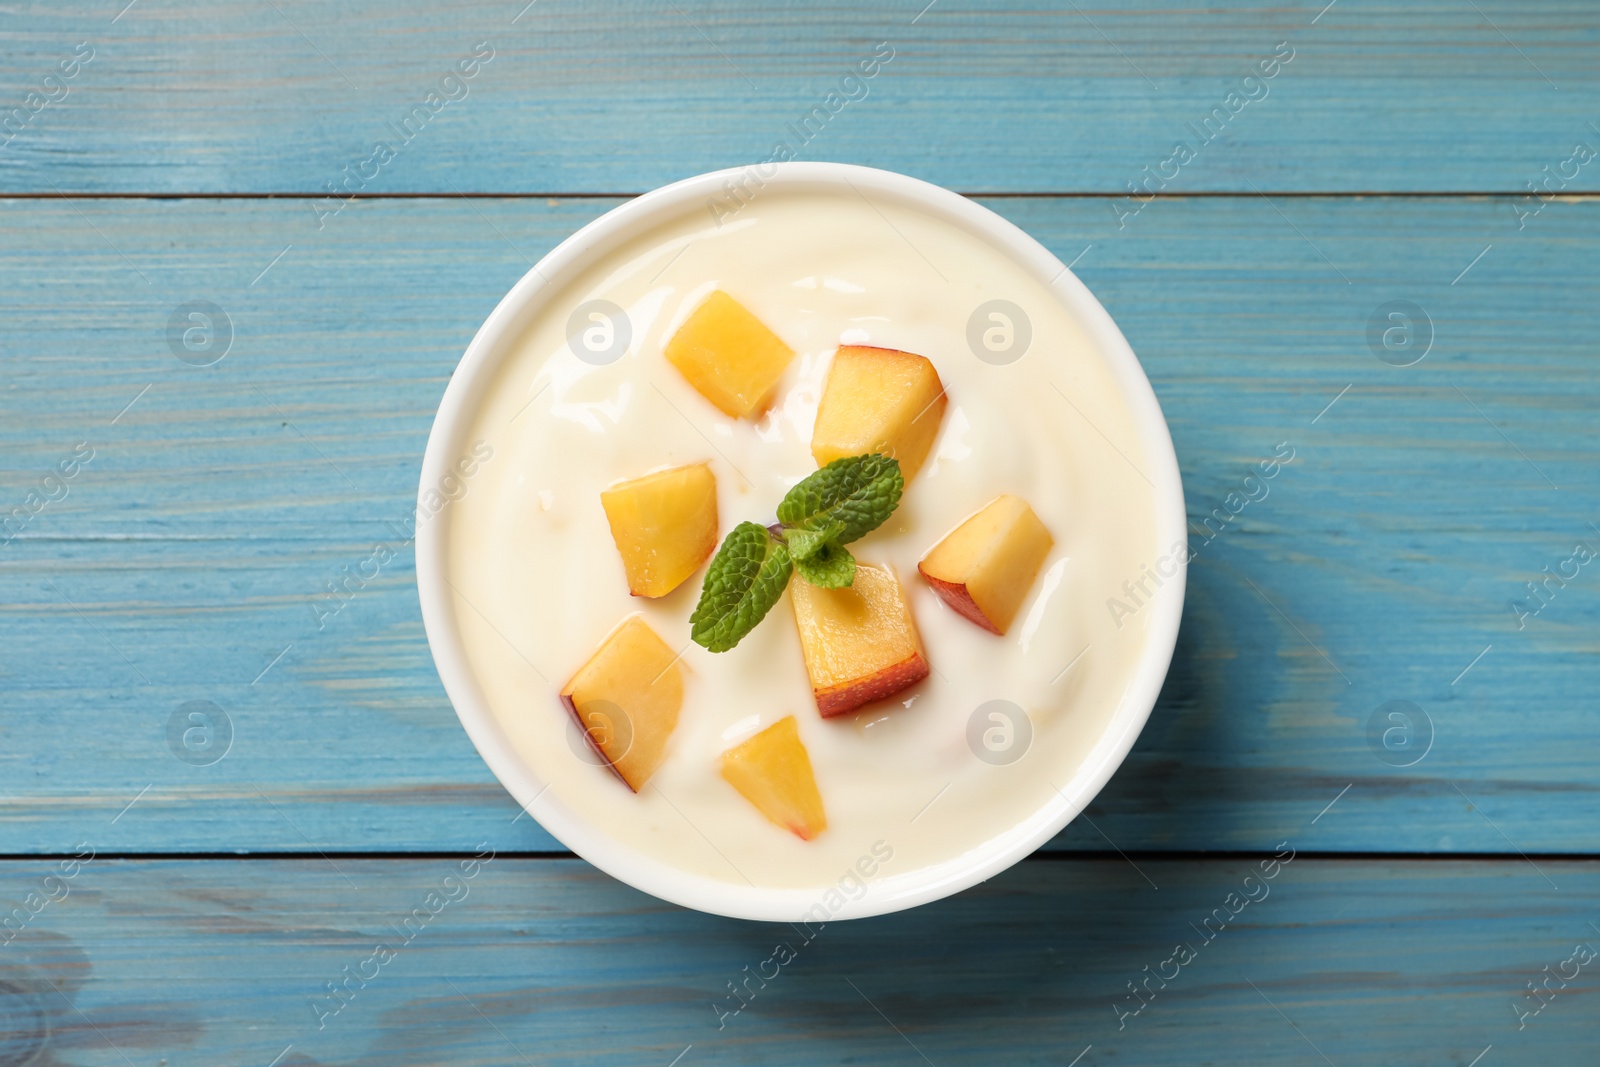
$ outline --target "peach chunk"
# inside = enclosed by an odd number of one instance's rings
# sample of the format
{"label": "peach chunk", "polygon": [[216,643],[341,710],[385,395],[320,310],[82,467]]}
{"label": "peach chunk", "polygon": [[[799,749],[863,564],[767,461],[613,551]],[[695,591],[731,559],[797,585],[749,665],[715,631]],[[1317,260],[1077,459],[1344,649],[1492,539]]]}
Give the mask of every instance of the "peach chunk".
{"label": "peach chunk", "polygon": [[809,841],[827,829],[827,819],[807,752],[799,736],[796,718],[789,715],[721,755],[719,763],[721,775],[770,821]]}
{"label": "peach chunk", "polygon": [[922,356],[889,349],[861,346],[841,346],[833,359],[820,400],[813,431],[812,454],[820,467],[842,457],[876,453],[888,454],[899,461],[904,478],[908,483],[922,466],[936,438],[947,402],[942,383],[932,363]]}
{"label": "peach chunk", "polygon": [[559,695],[592,746],[629,788],[638,793],[663,760],[668,740],[677,723],[683,696],[683,680],[673,651],[640,616],[631,616],[607,636],[592,657],[579,669]]}
{"label": "peach chunk", "polygon": [[666,357],[702,395],[725,414],[738,418],[758,416],[764,411],[781,376],[793,358],[795,353],[757,318],[724,291],[716,290],[694,311],[665,346]]}
{"label": "peach chunk", "polygon": [[711,556],[717,545],[718,515],[715,477],[707,464],[701,463],[659,471],[614,485],[599,495],[621,558],[632,595],[657,598],[666,595],[688,578]]}
{"label": "peach chunk", "polygon": [[1033,585],[1046,556],[1054,544],[1052,536],[1026,502],[1016,496],[1001,495],[952,531],[919,562],[919,571],[949,607],[976,624],[997,634],[1005,634]]}
{"label": "peach chunk", "polygon": [[819,711],[824,718],[843,714],[869,702],[885,698],[925,678],[931,671],[913,618],[898,579],[888,568],[858,564],[852,586],[830,590],[795,580],[789,587],[803,654]]}

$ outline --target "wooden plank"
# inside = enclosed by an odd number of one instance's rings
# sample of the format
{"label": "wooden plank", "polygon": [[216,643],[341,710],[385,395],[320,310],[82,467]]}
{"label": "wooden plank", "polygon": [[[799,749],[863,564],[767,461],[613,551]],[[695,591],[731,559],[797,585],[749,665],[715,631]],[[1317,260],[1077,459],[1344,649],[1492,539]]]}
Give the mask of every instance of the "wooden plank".
{"label": "wooden plank", "polygon": [[[952,900],[883,919],[795,927],[722,920],[657,903],[572,860],[488,859],[465,878],[458,859],[303,861],[96,861],[48,884],[54,895],[12,943],[1,946],[0,1040],[20,1045],[38,1030],[56,1062],[127,1067],[126,1063],[357,1064],[939,1064],[1035,1064],[1452,1064],[1488,1063],[1588,1062],[1594,1036],[1595,964],[1575,964],[1575,945],[1600,948],[1593,907],[1600,888],[1595,862],[1548,862],[1543,878],[1522,862],[1321,862],[1300,855],[1265,880],[1258,860],[1140,861],[1158,891],[1121,860],[1030,862]],[[0,878],[8,908],[43,890],[52,865],[9,862]],[[1537,1003],[1526,987],[1552,975],[1540,1013],[1518,1020]],[[1186,964],[1172,962],[1178,944],[1192,948]]]}
{"label": "wooden plank", "polygon": [[[397,158],[365,165],[351,188],[369,192],[636,192],[701,171],[767,159],[781,140],[803,158],[851,161],[900,170],[966,191],[1123,193],[1187,140],[1200,151],[1194,162],[1164,168],[1173,192],[1218,191],[1521,191],[1572,158],[1574,143],[1600,144],[1593,50],[1600,35],[1600,12],[1583,0],[1418,5],[1399,0],[1328,5],[1242,0],[1207,6],[1110,0],[1097,4],[750,4],[732,0],[601,5],[383,2],[326,5],[210,0],[193,4],[35,5],[0,29],[0,114],[24,107],[0,153],[0,191],[15,192],[319,193],[373,156],[375,140],[394,142]],[[485,41],[494,55],[462,84],[440,80]],[[71,79],[46,82],[83,42],[94,56]],[[1243,80],[1276,54],[1293,57],[1264,84]],[[1567,164],[1566,191],[1595,190],[1592,172]],[[390,130],[438,94],[406,136]],[[865,62],[873,78],[845,83]]]}
{"label": "wooden plank", "polygon": [[[1188,614],[1165,696],[1129,762],[1090,811],[1098,828],[1069,827],[1062,847],[1105,849],[1263,849],[1331,803],[1326,848],[1358,850],[1596,852],[1599,745],[1591,716],[1600,587],[1587,567],[1522,626],[1509,606],[1581,541],[1600,547],[1598,384],[1589,332],[1600,288],[1600,203],[1553,202],[1520,233],[1504,199],[1304,199],[1271,202],[1253,197],[1158,200],[1120,233],[1092,200],[1001,199],[992,204],[1077,265],[1139,351],[1172,424],[1196,531]],[[315,598],[382,540],[406,548],[393,525],[409,511],[421,449],[442,385],[475,327],[531,260],[614,200],[362,201],[319,231],[303,202],[242,200],[12,201],[0,215],[1,514],[20,504],[83,441],[95,456],[0,552],[7,713],[0,723],[0,834],[5,852],[59,851],[106,826],[106,847],[126,851],[451,849],[498,837],[516,813],[461,733],[436,680],[419,625],[409,550],[319,630]],[[1425,307],[1436,337],[1427,359],[1404,369],[1378,360],[1366,341],[1373,310],[1397,298]],[[192,299],[216,302],[235,324],[231,352],[210,368],[181,363],[167,345],[169,315]],[[211,767],[182,762],[168,749],[167,724],[189,700],[213,701],[231,716],[233,749]],[[1388,700],[1411,700],[1432,720],[1433,745],[1415,766],[1369,746],[1368,725]],[[1204,522],[1281,441],[1295,448],[1295,461],[1206,545]],[[518,849],[554,847],[525,817],[514,825]]]}

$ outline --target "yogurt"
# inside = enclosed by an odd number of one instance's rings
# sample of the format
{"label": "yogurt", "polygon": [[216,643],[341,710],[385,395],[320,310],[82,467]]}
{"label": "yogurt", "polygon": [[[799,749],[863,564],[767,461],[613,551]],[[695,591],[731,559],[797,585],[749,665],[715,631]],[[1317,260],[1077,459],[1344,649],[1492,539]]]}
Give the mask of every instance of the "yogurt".
{"label": "yogurt", "polygon": [[[466,437],[493,450],[445,515],[446,564],[467,657],[489,707],[520,758],[558,801],[625,847],[692,874],[742,885],[823,891],[870,853],[893,875],[949,862],[993,837],[1020,828],[1074,775],[1117,711],[1149,634],[1123,583],[1150,591],[1156,508],[1135,423],[1102,356],[1052,292],[982,237],[905,205],[840,193],[769,189],[722,223],[693,211],[614,250],[557,292],[498,369]],[[769,524],[785,491],[816,468],[808,445],[829,358],[840,343],[899,348],[934,362],[950,400],[932,453],[887,524],[848,547],[859,561],[892,567],[904,586],[934,673],[888,700],[826,722],[817,714],[787,595],[734,650],[715,655],[689,641],[703,570],[661,599],[632,598],[598,496],[607,485],[667,466],[707,461],[717,477],[721,535],[743,519]],[[638,612],[680,656],[685,701],[664,763],[635,795],[590,753],[557,692],[621,619]],[[1004,492],[1028,500],[1056,542],[1008,635],[994,636],[954,613],[919,578],[916,562],[957,524]],[[664,359],[663,346],[691,311],[718,287],[742,303],[797,352],[766,414],[755,422],[723,416]],[[719,754],[786,715],[796,715],[827,812],[829,829],[809,843],[770,823],[716,772]]]}

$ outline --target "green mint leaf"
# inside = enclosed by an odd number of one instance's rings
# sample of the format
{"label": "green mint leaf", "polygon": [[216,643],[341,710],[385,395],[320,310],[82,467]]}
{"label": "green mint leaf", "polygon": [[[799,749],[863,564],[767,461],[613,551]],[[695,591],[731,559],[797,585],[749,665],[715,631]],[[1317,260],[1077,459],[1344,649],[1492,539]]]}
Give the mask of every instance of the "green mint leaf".
{"label": "green mint leaf", "polygon": [[765,526],[752,522],[742,522],[729,532],[710,564],[699,601],[690,619],[692,640],[713,652],[723,652],[732,648],[759,623],[780,598],[793,572],[789,551]]}
{"label": "green mint leaf", "polygon": [[786,529],[786,539],[792,542],[797,531],[804,530],[819,531],[834,525],[841,527],[838,533],[828,538],[842,545],[858,539],[882,524],[898,506],[904,486],[904,480],[897,459],[880,454],[838,459],[807,477],[790,490],[778,507],[776,516]]}
{"label": "green mint leaf", "polygon": [[905,485],[898,461],[886,455],[874,454],[838,459],[802,480],[786,495],[776,511],[779,523],[767,528],[751,521],[738,524],[726,537],[709,566],[698,603],[690,619],[692,641],[715,653],[734,648],[778,602],[796,568],[807,582],[826,589],[852,586],[857,562],[843,546],[878,528],[896,510]]}
{"label": "green mint leaf", "polygon": [[856,569],[856,562],[851,554],[838,543],[829,541],[819,551],[804,560],[795,559],[795,567],[801,578],[813,585],[825,588],[844,588],[852,585]]}
{"label": "green mint leaf", "polygon": [[814,557],[831,543],[837,543],[837,539],[845,530],[844,523],[836,521],[826,521],[819,528],[811,529],[803,527],[793,529],[781,527],[781,536],[796,564]]}

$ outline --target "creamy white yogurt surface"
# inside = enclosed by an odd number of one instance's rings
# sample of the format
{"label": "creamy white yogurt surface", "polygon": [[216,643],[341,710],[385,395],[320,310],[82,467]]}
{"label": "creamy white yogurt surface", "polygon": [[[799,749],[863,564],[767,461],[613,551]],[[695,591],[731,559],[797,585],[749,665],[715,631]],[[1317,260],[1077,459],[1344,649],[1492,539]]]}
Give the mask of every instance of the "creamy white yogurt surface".
{"label": "creamy white yogurt surface", "polygon": [[[880,840],[894,850],[883,876],[948,861],[1032,816],[1074,773],[1122,702],[1153,611],[1113,618],[1106,602],[1145,577],[1155,557],[1154,504],[1134,421],[1100,355],[1053,295],[984,239],[889,199],[768,190],[719,226],[699,210],[639,238],[566,285],[500,368],[468,436],[494,449],[440,520],[447,523],[448,571],[466,651],[486,699],[520,757],[563,804],[632,849],[689,872],[738,884],[824,890]],[[744,519],[769,523],[784,492],[816,468],[808,444],[828,360],[839,343],[868,344],[923,354],[936,365],[950,400],[934,451],[886,525],[849,547],[860,561],[891,565],[907,591],[934,674],[893,698],[826,722],[816,713],[787,596],[735,650],[715,655],[690,642],[688,623],[705,569],[661,600],[631,597],[598,495],[608,485],[663,466],[708,461],[718,480],[721,534]],[[685,702],[664,763],[637,796],[588,754],[557,695],[608,632],[637,612],[681,655]],[[1004,492],[1027,499],[1056,541],[1009,635],[988,634],[947,608],[918,576],[916,562],[961,520]],[[713,288],[726,289],[797,352],[768,413],[755,423],[727,418],[699,395],[664,358],[663,345]],[[826,809],[830,829],[809,843],[770,823],[717,774],[718,754],[785,715],[796,715]],[[624,308],[632,341],[621,358],[601,366],[576,356],[566,335],[572,310],[597,298]],[[969,319],[991,299],[1023,308],[1033,336],[1022,358],[1001,365],[978,358],[968,343]],[[990,717],[998,700],[1025,710],[1025,722]],[[1004,321],[983,320],[994,346],[1005,348]]]}

